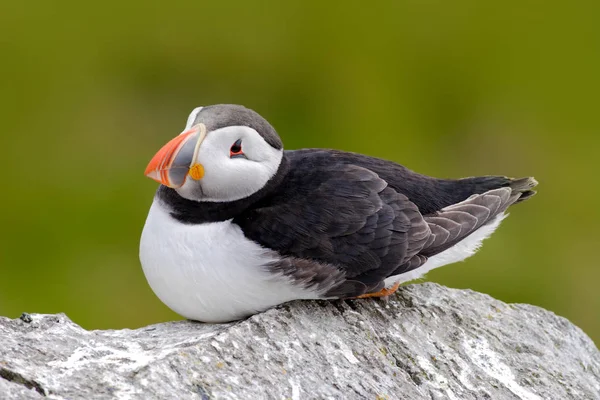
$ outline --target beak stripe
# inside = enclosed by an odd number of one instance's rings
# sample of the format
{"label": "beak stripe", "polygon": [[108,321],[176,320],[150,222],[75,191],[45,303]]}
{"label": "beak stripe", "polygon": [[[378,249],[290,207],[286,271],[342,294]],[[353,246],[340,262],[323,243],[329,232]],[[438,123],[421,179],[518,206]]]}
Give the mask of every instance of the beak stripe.
{"label": "beak stripe", "polygon": [[198,124],[200,131],[200,135],[195,147],[191,164],[190,163],[190,168],[191,168],[197,158],[199,150],[201,144],[205,138],[207,133],[206,127],[204,124],[200,123],[201,124]]}
{"label": "beak stripe", "polygon": [[200,123],[190,129],[182,133],[170,141],[160,149],[152,159],[146,168],[145,175],[168,187],[175,188],[181,187],[185,183],[185,179],[188,174],[189,170],[196,162],[196,157],[198,156],[199,148],[207,133],[205,125]]}

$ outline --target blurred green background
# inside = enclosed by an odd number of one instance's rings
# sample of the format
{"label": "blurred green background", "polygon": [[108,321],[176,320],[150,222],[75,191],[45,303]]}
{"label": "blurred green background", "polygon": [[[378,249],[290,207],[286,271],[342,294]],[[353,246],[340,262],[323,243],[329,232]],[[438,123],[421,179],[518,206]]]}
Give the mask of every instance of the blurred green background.
{"label": "blurred green background", "polygon": [[535,177],[540,181],[539,195],[516,208],[490,241],[470,260],[429,273],[428,279],[453,287],[477,289],[504,301],[536,304],[570,319],[600,343],[600,266],[596,252],[600,246],[599,178],[600,166],[600,1],[560,1],[458,2],[397,0],[368,2],[291,1],[287,2],[107,1],[100,3],[64,2],[3,2],[0,7],[1,151],[3,169],[0,226],[0,315],[16,317],[23,311],[46,313],[64,312],[86,328],[131,328],[178,318],[153,295],[145,280],[138,259],[139,236],[157,184],[143,176],[144,167],[160,146],[180,132],[191,109],[201,104],[238,103],[253,108],[272,122],[289,148],[326,147],[355,151],[396,161],[420,172],[445,178],[492,174]]}

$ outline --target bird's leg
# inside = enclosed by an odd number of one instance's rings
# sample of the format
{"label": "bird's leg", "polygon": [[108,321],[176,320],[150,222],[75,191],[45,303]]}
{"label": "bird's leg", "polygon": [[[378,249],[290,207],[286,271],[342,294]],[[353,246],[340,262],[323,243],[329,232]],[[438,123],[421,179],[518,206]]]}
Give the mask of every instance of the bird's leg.
{"label": "bird's leg", "polygon": [[389,288],[384,288],[377,292],[371,293],[362,294],[362,295],[355,297],[358,298],[369,298],[373,297],[386,298],[395,292],[396,292],[400,285],[400,282],[398,282],[388,289]]}

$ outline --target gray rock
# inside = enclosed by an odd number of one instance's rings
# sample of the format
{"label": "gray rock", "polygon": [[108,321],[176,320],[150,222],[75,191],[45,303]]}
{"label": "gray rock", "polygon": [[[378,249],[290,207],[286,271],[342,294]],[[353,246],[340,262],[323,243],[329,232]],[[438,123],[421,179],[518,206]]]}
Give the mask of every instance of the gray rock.
{"label": "gray rock", "polygon": [[184,321],[158,324],[135,330],[86,331],[62,315],[32,315],[13,320],[0,316],[0,388],[0,399],[93,399],[97,398],[148,399],[494,399],[600,399],[600,353],[592,341],[578,328],[565,319],[539,308],[527,305],[506,304],[470,290],[455,290],[428,283],[404,287],[386,303],[380,300],[293,302],[237,323],[213,325]]}

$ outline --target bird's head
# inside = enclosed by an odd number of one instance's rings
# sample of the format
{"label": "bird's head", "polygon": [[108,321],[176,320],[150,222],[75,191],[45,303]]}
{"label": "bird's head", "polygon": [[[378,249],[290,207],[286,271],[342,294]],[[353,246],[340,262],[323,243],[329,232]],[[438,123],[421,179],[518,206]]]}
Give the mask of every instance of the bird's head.
{"label": "bird's head", "polygon": [[281,140],[272,126],[256,112],[239,105],[215,105],[195,108],[188,118],[185,130],[161,148],[151,160],[145,172],[147,176],[166,186],[174,189],[183,197],[189,200],[218,202],[235,201],[249,196],[260,190],[277,172],[283,156],[283,146]]}

